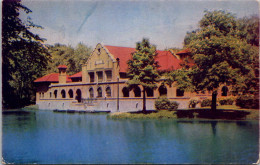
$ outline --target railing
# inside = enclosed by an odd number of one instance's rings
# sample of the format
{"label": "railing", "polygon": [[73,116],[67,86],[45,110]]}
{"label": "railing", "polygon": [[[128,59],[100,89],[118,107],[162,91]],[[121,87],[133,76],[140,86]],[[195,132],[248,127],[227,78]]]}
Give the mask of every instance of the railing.
{"label": "railing", "polygon": [[83,98],[82,97],[81,102],[85,104],[89,104],[97,102],[97,98]]}

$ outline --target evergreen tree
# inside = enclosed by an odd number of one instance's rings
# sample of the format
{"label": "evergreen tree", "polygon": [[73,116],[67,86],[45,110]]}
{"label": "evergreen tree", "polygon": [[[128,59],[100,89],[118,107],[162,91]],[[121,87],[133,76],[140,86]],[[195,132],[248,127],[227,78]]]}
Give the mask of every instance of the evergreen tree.
{"label": "evergreen tree", "polygon": [[129,79],[127,83],[130,89],[132,89],[140,85],[143,87],[143,111],[145,114],[146,110],[146,92],[148,88],[153,89],[157,88],[156,82],[158,82],[160,77],[158,72],[157,69],[159,67],[157,62],[155,61],[156,55],[157,57],[156,47],[150,44],[148,39],[143,39],[142,42],[138,42],[136,45],[136,50],[132,55],[132,59],[128,61],[128,63],[129,69],[127,74],[128,74]]}
{"label": "evergreen tree", "polygon": [[42,76],[42,72],[45,68],[47,64],[49,57],[46,49],[43,43],[43,39],[38,36],[37,34],[33,34],[30,30],[32,28],[42,28],[41,26],[35,25],[28,16],[27,21],[23,22],[19,17],[20,12],[23,11],[28,14],[32,11],[21,4],[20,0],[4,0],[2,4],[2,64],[3,106],[6,108],[22,107],[23,106],[29,104],[33,101],[35,93],[34,88],[33,82],[37,77]]}

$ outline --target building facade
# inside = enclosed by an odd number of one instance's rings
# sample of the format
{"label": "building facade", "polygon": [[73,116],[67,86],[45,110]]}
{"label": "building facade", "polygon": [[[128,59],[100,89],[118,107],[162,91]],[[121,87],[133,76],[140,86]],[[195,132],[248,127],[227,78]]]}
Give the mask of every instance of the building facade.
{"label": "building facade", "polygon": [[[143,105],[142,94],[142,86],[129,91],[126,83],[128,79],[126,74],[128,66],[127,61],[131,58],[131,54],[136,50],[134,48],[110,46],[104,46],[98,43],[87,62],[82,67],[82,71],[73,75],[69,76],[66,73],[67,66],[61,64],[58,68],[60,73],[53,73],[34,80],[37,87],[36,98],[36,103],[39,107],[39,109],[57,110],[71,110],[94,111],[128,112],[142,110]],[[179,108],[188,108],[189,100],[194,97],[198,97],[199,99],[203,99],[211,97],[211,92],[193,93],[179,90],[174,86],[162,85],[162,83],[157,83],[158,88],[154,90],[147,90],[146,104],[147,110],[155,110],[154,101],[161,96],[165,96],[170,100],[179,102]],[[159,51],[156,59],[160,65],[159,70],[162,71],[169,71],[175,69],[179,69],[184,56],[188,55],[188,51],[183,51],[176,54],[169,51]],[[228,89],[222,89],[219,95],[228,95]]]}

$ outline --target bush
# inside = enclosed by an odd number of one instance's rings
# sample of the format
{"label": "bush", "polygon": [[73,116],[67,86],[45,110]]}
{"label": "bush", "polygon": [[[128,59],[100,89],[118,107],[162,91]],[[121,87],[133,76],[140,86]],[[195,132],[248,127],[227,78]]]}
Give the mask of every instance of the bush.
{"label": "bush", "polygon": [[165,97],[159,97],[157,100],[156,98],[155,105],[156,110],[177,110],[179,103],[178,103],[175,101],[171,102],[170,100]]}
{"label": "bush", "polygon": [[212,100],[210,99],[206,99],[202,101],[201,106],[202,107],[204,107],[211,106],[212,102]]}
{"label": "bush", "polygon": [[241,95],[243,96],[239,96],[236,100],[236,105],[242,108],[255,109],[259,109],[259,99],[256,98],[255,99],[253,95]]}
{"label": "bush", "polygon": [[177,110],[179,105],[179,103],[175,101],[171,101],[173,102],[170,102],[169,109],[167,110]]}
{"label": "bush", "polygon": [[189,108],[195,108],[196,106],[200,101],[198,98],[193,98],[189,100]]}
{"label": "bush", "polygon": [[218,101],[220,104],[221,105],[233,105],[233,103],[235,99],[234,97],[225,97],[227,98],[222,98],[218,99]]}

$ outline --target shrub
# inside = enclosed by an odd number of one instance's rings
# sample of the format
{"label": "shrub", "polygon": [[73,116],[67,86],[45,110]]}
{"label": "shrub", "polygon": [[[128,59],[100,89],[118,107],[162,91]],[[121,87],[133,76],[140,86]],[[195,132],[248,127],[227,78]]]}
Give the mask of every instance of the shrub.
{"label": "shrub", "polygon": [[177,110],[179,103],[178,103],[174,101],[173,102],[169,101],[170,100],[165,97],[159,97],[157,100],[156,98],[155,105],[156,110]]}
{"label": "shrub", "polygon": [[200,101],[198,98],[193,98],[189,100],[189,108],[195,108],[196,106]]}
{"label": "shrub", "polygon": [[222,98],[218,99],[218,101],[220,104],[221,105],[233,105],[233,103],[235,99],[234,97],[225,97],[227,98]]}
{"label": "shrub", "polygon": [[170,104],[168,110],[177,110],[178,109],[179,103],[175,101],[174,101],[170,102]]}
{"label": "shrub", "polygon": [[236,105],[242,108],[257,109],[259,108],[259,99],[253,97],[255,96],[251,95],[241,95],[243,96],[239,96],[236,100]]}
{"label": "shrub", "polygon": [[204,107],[211,106],[212,102],[212,100],[210,99],[206,99],[202,101],[201,106],[202,107]]}

